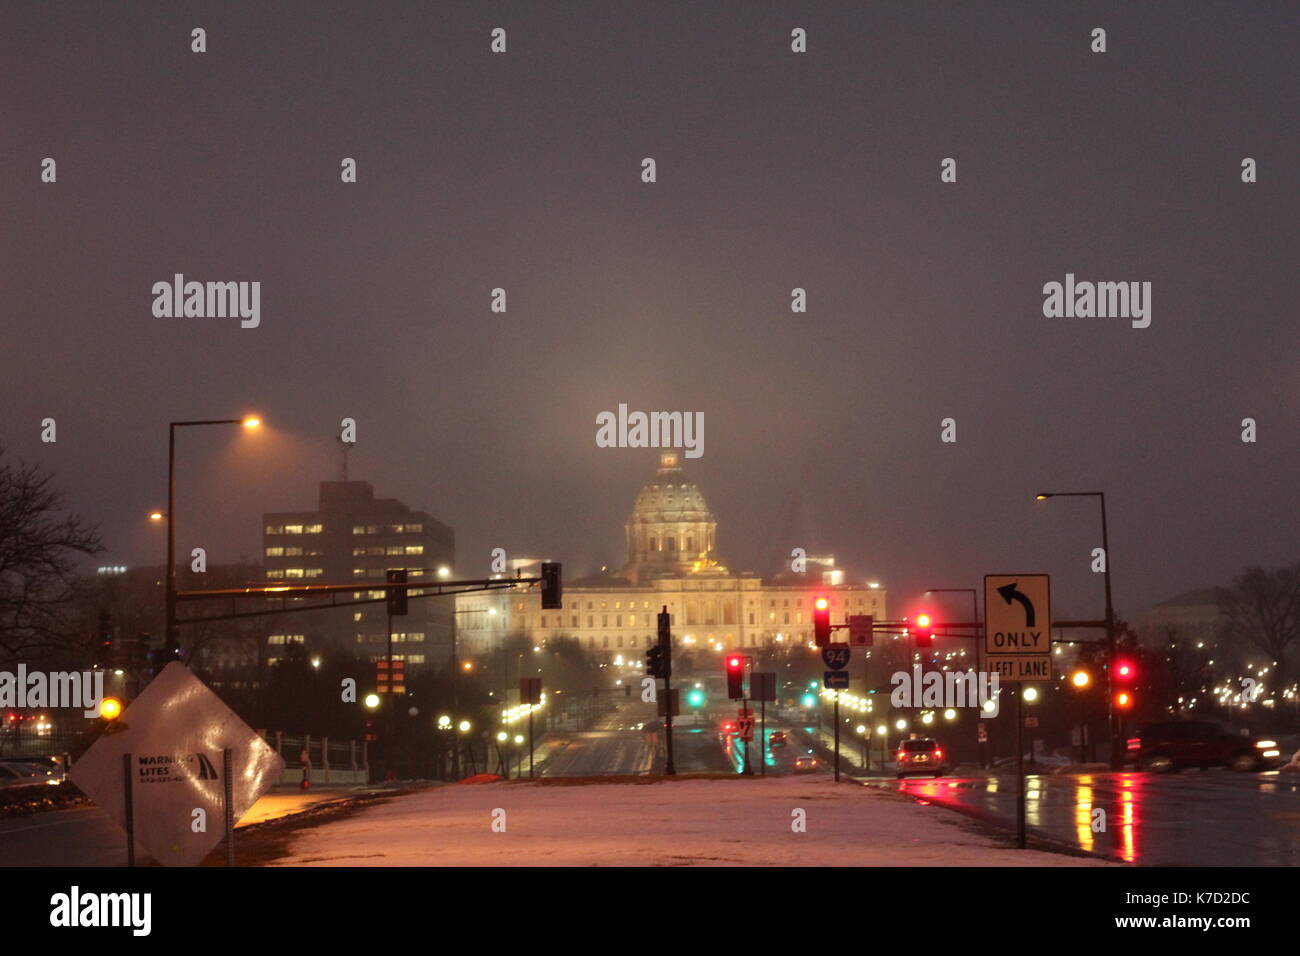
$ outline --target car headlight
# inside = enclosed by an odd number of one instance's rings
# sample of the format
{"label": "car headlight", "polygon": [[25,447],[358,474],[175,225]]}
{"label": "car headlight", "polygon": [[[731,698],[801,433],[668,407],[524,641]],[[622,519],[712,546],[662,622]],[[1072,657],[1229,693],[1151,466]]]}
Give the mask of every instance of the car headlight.
{"label": "car headlight", "polygon": [[1260,749],[1275,748],[1278,746],[1277,742],[1272,740],[1264,740],[1256,742],[1255,746]]}

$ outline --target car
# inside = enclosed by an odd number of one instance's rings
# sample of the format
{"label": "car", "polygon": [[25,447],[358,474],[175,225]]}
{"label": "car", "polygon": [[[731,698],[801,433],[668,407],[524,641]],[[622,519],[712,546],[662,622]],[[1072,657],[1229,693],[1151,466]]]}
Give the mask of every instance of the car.
{"label": "car", "polygon": [[903,741],[896,754],[897,764],[897,778],[901,779],[909,775],[921,775],[928,774],[938,778],[945,773],[944,752],[934,738],[915,738]]}
{"label": "car", "polygon": [[772,747],[783,747],[787,745],[788,740],[788,736],[786,732],[776,731],[769,732],[769,745]]}
{"label": "car", "polygon": [[22,777],[29,778],[31,784],[46,784],[55,785],[62,784],[66,778],[66,772],[61,760],[48,757],[9,757],[0,759],[0,766],[8,767]]}
{"label": "car", "polygon": [[1140,770],[1155,772],[1175,772],[1183,768],[1223,766],[1241,772],[1269,769],[1286,762],[1276,739],[1251,735],[1235,730],[1223,722],[1208,720],[1178,720],[1154,723],[1142,727],[1135,736],[1127,740],[1126,759]]}
{"label": "car", "polygon": [[809,755],[801,755],[795,759],[793,767],[793,772],[797,774],[802,773],[813,773],[817,772],[820,766],[820,761],[815,756]]}
{"label": "car", "polygon": [[28,787],[45,785],[45,775],[34,766],[15,761],[0,763],[0,790]]}

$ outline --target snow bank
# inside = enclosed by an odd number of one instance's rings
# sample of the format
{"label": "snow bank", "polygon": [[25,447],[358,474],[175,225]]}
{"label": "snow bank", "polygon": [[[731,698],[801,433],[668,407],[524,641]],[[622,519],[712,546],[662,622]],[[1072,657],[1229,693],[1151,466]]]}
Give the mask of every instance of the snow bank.
{"label": "snow bank", "polygon": [[[829,777],[781,777],[765,779],[675,779],[634,785],[604,781],[597,783],[496,782],[469,787],[442,787],[404,796],[302,832],[274,865],[497,866],[525,865],[713,865],[1050,866],[1111,865],[1098,860],[1011,848],[961,815],[896,794],[848,783],[834,784]],[[793,832],[801,818],[806,832]]]}

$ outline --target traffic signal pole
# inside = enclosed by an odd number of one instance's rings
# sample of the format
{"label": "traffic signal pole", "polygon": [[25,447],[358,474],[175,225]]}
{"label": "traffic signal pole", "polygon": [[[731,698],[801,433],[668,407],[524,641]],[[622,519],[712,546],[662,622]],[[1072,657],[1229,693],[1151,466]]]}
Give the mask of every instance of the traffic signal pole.
{"label": "traffic signal pole", "polygon": [[1023,747],[1024,718],[1023,713],[1023,692],[1017,684],[1016,703],[1016,765],[1017,787],[1017,848],[1026,848],[1026,804]]}
{"label": "traffic signal pole", "polygon": [[671,617],[665,604],[658,617],[658,634],[664,680],[665,706],[665,734],[666,752],[665,775],[675,775],[675,769],[673,743],[673,697],[671,689]]}
{"label": "traffic signal pole", "polygon": [[675,775],[674,753],[673,746],[673,700],[669,678],[665,676],[665,692],[666,702],[665,711],[666,715],[665,724],[666,754],[665,775]]}
{"label": "traffic signal pole", "polygon": [[840,728],[839,705],[839,692],[836,690],[834,701],[834,779],[837,784],[840,780]]}

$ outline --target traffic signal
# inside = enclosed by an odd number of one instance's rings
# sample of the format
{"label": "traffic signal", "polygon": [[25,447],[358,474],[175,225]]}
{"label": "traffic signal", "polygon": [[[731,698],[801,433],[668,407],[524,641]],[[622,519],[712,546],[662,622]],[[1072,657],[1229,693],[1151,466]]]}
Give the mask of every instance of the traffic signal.
{"label": "traffic signal", "polygon": [[96,657],[96,663],[99,667],[108,668],[114,663],[115,650],[111,617],[108,611],[104,610],[99,613],[97,634]]}
{"label": "traffic signal", "polygon": [[117,719],[121,714],[123,709],[121,701],[114,697],[104,697],[100,704],[100,716],[107,721],[111,721]]}
{"label": "traffic signal", "polygon": [[829,599],[823,596],[818,596],[813,603],[813,617],[815,641],[815,645],[819,647],[827,646],[830,642],[831,633],[830,612],[830,604]]}
{"label": "traffic signal", "polygon": [[661,646],[655,645],[648,649],[646,653],[646,662],[645,671],[648,677],[659,678],[664,676],[662,672],[663,662],[663,652]]}
{"label": "traffic signal", "polygon": [[1081,669],[1076,669],[1071,676],[1071,683],[1077,689],[1082,690],[1087,688],[1091,682],[1091,676],[1087,670]]}
{"label": "traffic signal", "polygon": [[909,628],[915,640],[915,646],[919,648],[932,646],[933,628],[932,618],[927,612],[917,613],[913,626]]}
{"label": "traffic signal", "polygon": [[1132,660],[1121,658],[1115,661],[1114,669],[1114,673],[1116,680],[1122,683],[1131,683],[1136,677],[1136,667]]}
{"label": "traffic signal", "polygon": [[745,697],[743,688],[745,665],[745,657],[735,654],[728,654],[725,660],[728,694],[729,699],[741,699]]}
{"label": "traffic signal", "polygon": [[705,695],[702,690],[695,688],[688,692],[687,699],[688,705],[692,707],[698,708],[704,705],[705,701]]}
{"label": "traffic signal", "polygon": [[1122,690],[1115,694],[1114,700],[1116,709],[1123,711],[1131,710],[1135,702],[1132,691]]}
{"label": "traffic signal", "polygon": [[[408,603],[407,592],[405,588],[386,590],[387,608],[389,616],[405,616],[408,612]],[[387,583],[392,584],[405,584],[407,580],[407,573],[405,569],[391,569],[386,572]]]}
{"label": "traffic signal", "polygon": [[561,564],[557,562],[543,562],[541,566],[542,589],[541,606],[542,610],[562,610],[562,595]]}
{"label": "traffic signal", "polygon": [[667,679],[671,677],[672,665],[671,616],[666,607],[657,615],[658,633],[658,645],[660,653],[659,669],[661,677]]}

